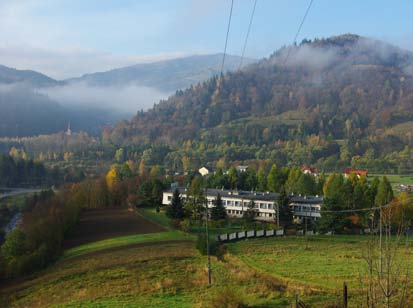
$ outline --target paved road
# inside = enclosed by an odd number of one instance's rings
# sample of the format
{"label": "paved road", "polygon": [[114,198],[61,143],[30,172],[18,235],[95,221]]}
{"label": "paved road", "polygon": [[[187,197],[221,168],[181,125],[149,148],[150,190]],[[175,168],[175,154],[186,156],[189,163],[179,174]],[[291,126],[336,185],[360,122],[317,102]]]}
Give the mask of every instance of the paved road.
{"label": "paved road", "polygon": [[0,189],[9,190],[7,193],[0,193],[0,199],[6,198],[6,197],[18,195],[23,194],[34,193],[43,191],[40,189],[36,189],[18,188],[1,188],[0,186]]}
{"label": "paved road", "polygon": [[[3,190],[8,192],[6,193],[0,193],[0,200],[5,198],[7,197],[25,194],[40,192],[42,190],[40,189],[36,189],[16,188],[2,188],[0,187]],[[10,232],[20,224],[22,219],[22,216],[20,212],[17,212],[12,218],[6,226],[5,228],[5,232],[6,234]]]}

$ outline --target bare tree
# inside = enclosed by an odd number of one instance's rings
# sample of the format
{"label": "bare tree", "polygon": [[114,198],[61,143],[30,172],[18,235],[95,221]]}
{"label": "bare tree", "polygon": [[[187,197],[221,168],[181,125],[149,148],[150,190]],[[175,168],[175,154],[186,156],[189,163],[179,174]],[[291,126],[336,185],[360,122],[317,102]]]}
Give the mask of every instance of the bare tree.
{"label": "bare tree", "polygon": [[389,204],[379,208],[380,213],[377,224],[379,227],[367,242],[363,256],[366,266],[364,272],[360,274],[360,281],[363,292],[365,296],[359,307],[376,308],[400,308],[407,307],[407,298],[406,294],[409,274],[408,271],[408,266],[402,259],[402,250],[407,244],[405,236],[407,224],[404,222],[403,211],[398,201],[394,201]]}

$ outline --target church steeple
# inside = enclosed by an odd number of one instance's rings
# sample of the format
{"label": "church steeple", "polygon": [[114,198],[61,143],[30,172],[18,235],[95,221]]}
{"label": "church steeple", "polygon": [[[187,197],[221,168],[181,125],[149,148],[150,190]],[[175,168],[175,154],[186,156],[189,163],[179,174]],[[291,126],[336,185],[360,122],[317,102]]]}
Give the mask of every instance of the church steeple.
{"label": "church steeple", "polygon": [[67,129],[66,134],[66,135],[70,136],[72,133],[71,128],[71,124],[69,120]]}

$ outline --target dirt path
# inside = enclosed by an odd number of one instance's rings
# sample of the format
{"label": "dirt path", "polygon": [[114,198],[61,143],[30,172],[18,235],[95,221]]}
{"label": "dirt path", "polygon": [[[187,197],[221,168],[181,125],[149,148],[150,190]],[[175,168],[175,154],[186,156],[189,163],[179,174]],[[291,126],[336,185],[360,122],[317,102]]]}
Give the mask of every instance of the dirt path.
{"label": "dirt path", "polygon": [[63,250],[84,244],[112,238],[121,236],[137,234],[153,233],[165,231],[163,227],[147,220],[133,212],[125,208],[105,208],[103,209],[98,209],[88,210],[82,213],[79,224],[74,229],[64,242],[63,246]]}

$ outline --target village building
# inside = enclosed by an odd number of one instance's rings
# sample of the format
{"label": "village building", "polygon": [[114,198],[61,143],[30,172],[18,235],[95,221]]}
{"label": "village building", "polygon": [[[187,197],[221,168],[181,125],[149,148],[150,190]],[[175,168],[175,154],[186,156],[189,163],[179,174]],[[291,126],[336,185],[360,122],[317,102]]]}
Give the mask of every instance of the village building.
{"label": "village building", "polygon": [[244,172],[246,172],[249,166],[247,165],[240,165],[235,167],[237,172],[239,173]]}
{"label": "village building", "polygon": [[[277,208],[276,201],[279,194],[268,192],[242,191],[235,191],[220,189],[207,189],[207,196],[208,208],[212,208],[218,195],[220,195],[222,200],[223,205],[226,209],[228,217],[241,218],[246,211],[251,200],[255,201],[255,208],[257,212],[257,220],[274,221],[276,218],[276,212]],[[320,212],[323,198],[318,196],[290,195],[290,203],[295,221],[300,221],[304,218],[315,220],[321,217]],[[171,188],[163,193],[162,205],[170,205],[173,193],[175,189]],[[183,202],[187,199],[188,193],[186,188],[178,188]]]}
{"label": "village building", "polygon": [[205,176],[209,174],[213,173],[213,169],[212,168],[203,166],[204,167],[202,167],[197,171],[202,175],[200,176]]}
{"label": "village building", "polygon": [[317,168],[309,166],[304,166],[301,168],[301,172],[305,174],[309,174],[314,176],[317,177],[319,173]]}
{"label": "village building", "polygon": [[67,136],[71,136],[72,135],[71,124],[69,120],[67,129],[65,133]]}
{"label": "village building", "polygon": [[344,177],[347,178],[349,177],[351,173],[355,173],[356,174],[358,178],[363,177],[361,176],[367,177],[368,175],[367,171],[363,170],[360,170],[352,168],[345,168],[344,171]]}

